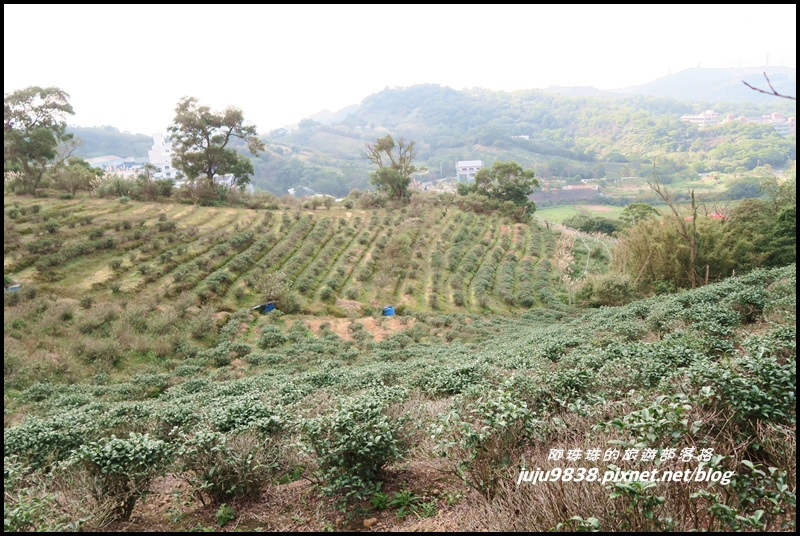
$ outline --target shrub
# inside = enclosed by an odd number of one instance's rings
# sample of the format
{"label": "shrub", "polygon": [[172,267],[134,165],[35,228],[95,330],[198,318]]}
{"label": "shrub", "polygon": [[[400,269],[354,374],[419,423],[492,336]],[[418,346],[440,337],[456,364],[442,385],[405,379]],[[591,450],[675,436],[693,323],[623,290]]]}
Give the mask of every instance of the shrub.
{"label": "shrub", "polygon": [[230,436],[214,431],[200,431],[190,437],[184,437],[177,453],[177,464],[181,478],[189,483],[195,496],[205,505],[210,504],[219,505],[238,497],[253,498],[258,497],[262,489],[273,480],[279,469],[279,450],[274,440],[262,438],[251,432],[246,432]]}
{"label": "shrub", "polygon": [[333,414],[304,421],[302,426],[310,446],[316,454],[323,491],[338,496],[346,502],[350,498],[363,499],[378,490],[380,480],[386,467],[401,457],[406,447],[401,436],[402,421],[390,418],[386,412],[389,403],[403,396],[399,390],[382,389],[369,392],[363,395],[343,400]]}
{"label": "shrub", "polygon": [[326,285],[321,289],[320,294],[320,299],[324,301],[332,301],[335,296],[334,290],[329,286]]}
{"label": "shrub", "polygon": [[262,329],[262,333],[259,342],[259,347],[263,349],[273,348],[284,344],[288,339],[286,338],[278,327],[271,325],[267,325]]}
{"label": "shrub", "polygon": [[452,366],[434,365],[423,371],[414,383],[427,392],[436,395],[452,395],[462,393],[472,386],[477,385],[487,378],[490,369],[480,362],[461,366]]}
{"label": "shrub", "polygon": [[20,296],[19,292],[12,292],[8,293],[4,293],[4,306],[15,306],[19,304],[21,300],[20,301]]}
{"label": "shrub", "polygon": [[190,334],[194,339],[202,339],[209,335],[215,333],[215,320],[213,315],[213,311],[207,308],[203,308],[200,312],[196,313],[191,319],[188,326]]}
{"label": "shrub", "polygon": [[689,370],[690,378],[696,386],[712,386],[716,392],[717,403],[729,406],[735,419],[748,428],[757,428],[760,422],[782,423],[788,425],[795,420],[796,394],[796,364],[793,358],[790,362],[770,355],[767,350],[762,348],[756,355],[746,355],[730,362],[720,363],[697,362]]}
{"label": "shrub", "polygon": [[[74,343],[73,349],[76,355],[81,358],[88,364],[96,366],[107,366],[114,367],[118,365],[121,360],[121,346],[116,340],[112,340],[101,338],[81,338]],[[79,327],[79,331],[90,333],[98,328],[93,324],[86,324]]]}
{"label": "shrub", "polygon": [[117,518],[125,520],[129,519],[137,500],[149,493],[150,485],[154,478],[159,475],[169,462],[171,454],[171,447],[163,441],[150,438],[147,434],[143,435],[132,432],[126,440],[112,435],[110,439],[84,444],[77,450],[75,462],[80,463],[95,479],[93,486],[89,491],[98,502],[111,497],[115,502],[114,513]]}
{"label": "shrub", "polygon": [[175,221],[159,221],[156,225],[159,232],[171,231],[175,230],[177,225]]}
{"label": "shrub", "polygon": [[622,274],[614,274],[610,273],[605,275],[591,277],[580,287],[576,293],[576,300],[585,304],[591,307],[610,306],[617,306],[626,304],[633,298],[634,294],[633,282],[629,276]]}
{"label": "shrub", "polygon": [[476,401],[467,405],[465,413],[457,407],[433,427],[433,436],[438,438],[441,455],[453,458],[456,462],[454,471],[469,486],[489,498],[493,496],[499,484],[506,475],[506,468],[520,458],[523,450],[537,435],[536,421],[524,402],[517,400],[507,388],[511,383],[507,383],[504,387],[488,392]]}

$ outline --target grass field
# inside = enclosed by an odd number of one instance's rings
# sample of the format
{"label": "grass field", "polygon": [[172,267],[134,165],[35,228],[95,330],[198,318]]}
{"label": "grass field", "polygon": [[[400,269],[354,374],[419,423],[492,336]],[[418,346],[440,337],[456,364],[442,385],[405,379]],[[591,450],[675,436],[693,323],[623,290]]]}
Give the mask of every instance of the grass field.
{"label": "grass field", "polygon": [[541,208],[537,208],[535,215],[541,218],[558,223],[562,223],[566,219],[579,214],[583,214],[591,216],[599,216],[611,218],[617,218],[624,208],[605,205],[599,205],[583,204],[581,205],[556,206]]}

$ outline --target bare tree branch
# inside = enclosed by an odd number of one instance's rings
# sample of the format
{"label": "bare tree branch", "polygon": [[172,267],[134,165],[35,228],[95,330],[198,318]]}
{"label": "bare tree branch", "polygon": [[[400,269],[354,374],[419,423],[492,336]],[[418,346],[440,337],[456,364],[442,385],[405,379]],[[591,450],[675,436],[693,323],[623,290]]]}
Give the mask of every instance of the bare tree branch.
{"label": "bare tree branch", "polygon": [[775,96],[792,100],[796,100],[796,96],[785,95],[778,93],[773,87],[769,78],[765,72],[762,72],[765,78],[770,89],[769,91],[755,87],[744,80],[743,83],[749,88],[753,90],[761,93]]}
{"label": "bare tree branch", "polygon": [[698,284],[698,276],[696,266],[700,247],[697,230],[697,222],[698,206],[694,190],[690,190],[689,194],[691,202],[691,216],[684,218],[678,209],[677,205],[673,199],[669,192],[659,180],[656,170],[656,165],[654,161],[653,182],[647,181],[648,186],[667,204],[673,214],[677,227],[677,231],[688,247],[690,253],[689,266],[687,270],[691,288],[696,288]]}

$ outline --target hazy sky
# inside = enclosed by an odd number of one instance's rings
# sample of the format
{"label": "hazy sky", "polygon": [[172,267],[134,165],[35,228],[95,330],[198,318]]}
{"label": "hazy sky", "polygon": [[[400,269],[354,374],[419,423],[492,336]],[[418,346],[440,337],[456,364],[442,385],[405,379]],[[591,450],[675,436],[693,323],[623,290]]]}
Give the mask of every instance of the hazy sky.
{"label": "hazy sky", "polygon": [[32,86],[57,86],[68,93],[76,114],[68,119],[69,124],[83,126],[111,125],[123,131],[148,134],[163,132],[172,121],[176,104],[184,96],[193,96],[216,111],[231,105],[242,109],[246,120],[256,125],[260,135],[325,110],[337,111],[384,89],[430,83],[459,89],[476,87],[508,91],[559,86],[592,86],[604,90],[642,84],[693,67],[796,66],[796,4],[554,5],[431,5],[409,4],[366,5],[126,4],[102,5],[4,4],[4,93]]}

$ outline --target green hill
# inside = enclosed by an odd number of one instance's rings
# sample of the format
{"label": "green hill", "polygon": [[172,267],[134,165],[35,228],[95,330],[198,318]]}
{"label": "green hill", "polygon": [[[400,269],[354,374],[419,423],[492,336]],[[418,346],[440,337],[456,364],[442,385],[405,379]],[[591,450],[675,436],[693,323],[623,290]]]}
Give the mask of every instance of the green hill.
{"label": "green hill", "polygon": [[[454,176],[456,160],[482,160],[490,167],[495,161],[515,161],[526,167],[533,167],[544,188],[587,179],[606,179],[610,184],[628,177],[652,178],[654,163],[661,177],[676,184],[699,179],[698,173],[746,174],[765,164],[780,169],[796,157],[795,136],[782,137],[770,126],[733,121],[704,129],[680,120],[682,115],[698,114],[713,105],[703,102],[681,101],[662,97],[622,96],[571,97],[540,90],[497,92],[477,89],[460,91],[435,85],[387,89],[364,99],[360,104],[330,117],[302,120],[296,129],[272,131],[266,140],[269,150],[261,157],[253,184],[280,195],[297,184],[335,195],[346,195],[341,185],[363,188],[371,168],[357,149],[387,133],[415,141],[419,163],[429,170],[418,177],[422,181]],[[775,98],[759,104],[721,104],[715,108],[721,114],[759,116],[781,111],[786,117],[797,115],[794,102]],[[296,161],[288,167],[286,159]]]}
{"label": "green hill", "polygon": [[[488,167],[497,161],[514,161],[526,168],[533,168],[543,188],[559,188],[590,179],[600,182],[604,203],[624,205],[642,195],[623,187],[621,179],[651,179],[655,168],[660,178],[682,192],[695,186],[694,182],[723,180],[709,189],[709,197],[723,198],[726,188],[717,188],[731,178],[759,179],[788,168],[796,158],[796,135],[781,136],[770,124],[730,121],[702,129],[680,118],[714,108],[721,119],[727,115],[757,117],[779,113],[787,118],[796,116],[796,101],[764,96],[759,103],[718,103],[639,95],[564,96],[552,91],[533,90],[498,92],[477,89],[461,90],[429,84],[383,90],[337,113],[312,116],[293,126],[262,133],[268,149],[252,160],[255,171],[251,181],[256,188],[282,196],[290,189],[304,187],[341,198],[355,188],[366,189],[374,167],[362,154],[365,145],[387,134],[415,141],[416,164],[427,169],[414,177],[423,182],[454,177],[457,160],[483,160]],[[86,141],[76,154],[86,157],[107,154],[145,157],[152,141],[148,137],[117,132],[108,127],[101,129],[74,129],[76,136]],[[739,83],[743,91],[756,94]]]}

